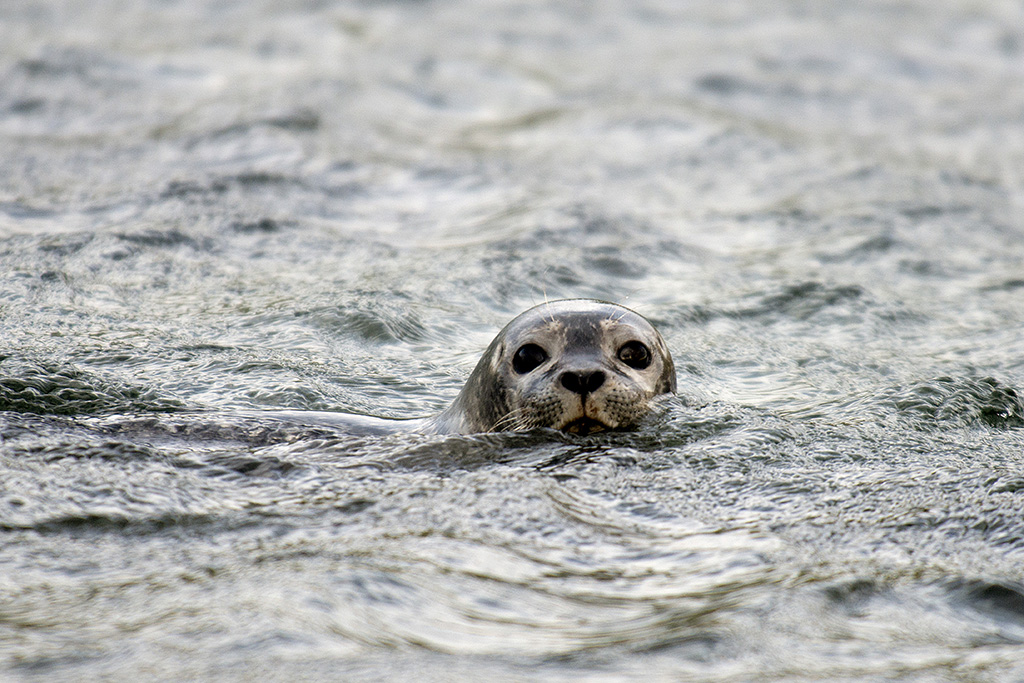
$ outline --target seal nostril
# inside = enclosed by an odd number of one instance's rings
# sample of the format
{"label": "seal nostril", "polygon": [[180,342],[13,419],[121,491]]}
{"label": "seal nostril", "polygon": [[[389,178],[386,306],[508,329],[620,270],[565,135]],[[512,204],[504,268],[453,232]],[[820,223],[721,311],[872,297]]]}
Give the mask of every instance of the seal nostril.
{"label": "seal nostril", "polygon": [[578,372],[568,371],[563,373],[560,379],[563,386],[570,391],[583,395],[593,392],[602,386],[606,378],[604,371],[597,370],[592,372]]}

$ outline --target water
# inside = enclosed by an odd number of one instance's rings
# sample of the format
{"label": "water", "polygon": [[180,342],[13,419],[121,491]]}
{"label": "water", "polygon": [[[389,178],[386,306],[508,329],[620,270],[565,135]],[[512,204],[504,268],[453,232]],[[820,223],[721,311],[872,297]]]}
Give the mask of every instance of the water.
{"label": "water", "polygon": [[[26,2],[4,3],[0,34],[0,666],[10,680],[183,679],[496,680],[1019,680],[1024,678],[1024,126],[1024,10],[1018,2],[587,2]],[[312,409],[406,418],[439,412],[453,397],[497,328],[531,304],[568,295],[612,299],[644,312],[666,336],[680,372],[680,396],[656,423],[633,435],[366,436],[253,421],[251,408]]]}

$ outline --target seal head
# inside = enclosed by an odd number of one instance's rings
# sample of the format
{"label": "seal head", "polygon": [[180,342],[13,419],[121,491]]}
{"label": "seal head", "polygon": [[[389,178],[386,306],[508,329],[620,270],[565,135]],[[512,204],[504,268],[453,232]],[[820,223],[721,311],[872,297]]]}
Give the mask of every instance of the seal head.
{"label": "seal head", "polygon": [[488,347],[455,402],[435,419],[433,427],[442,432],[473,433],[500,431],[525,431],[541,428],[551,428],[577,434],[634,428],[651,409],[651,402],[657,396],[676,392],[676,375],[668,348],[658,331],[638,313],[613,303],[586,299],[572,299],[543,303],[520,314],[505,327]]}

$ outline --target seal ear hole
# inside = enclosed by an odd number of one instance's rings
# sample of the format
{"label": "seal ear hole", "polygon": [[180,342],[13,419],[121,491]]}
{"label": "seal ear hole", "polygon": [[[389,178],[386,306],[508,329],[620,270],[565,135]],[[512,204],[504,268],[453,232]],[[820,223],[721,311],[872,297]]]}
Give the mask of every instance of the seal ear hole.
{"label": "seal ear hole", "polygon": [[512,360],[512,364],[515,371],[519,374],[525,374],[532,371],[545,362],[548,358],[548,354],[543,348],[536,344],[528,343],[520,347],[515,353]]}
{"label": "seal ear hole", "polygon": [[650,351],[643,343],[634,340],[626,343],[619,349],[618,358],[629,367],[640,370],[645,369],[650,366],[652,359]]}

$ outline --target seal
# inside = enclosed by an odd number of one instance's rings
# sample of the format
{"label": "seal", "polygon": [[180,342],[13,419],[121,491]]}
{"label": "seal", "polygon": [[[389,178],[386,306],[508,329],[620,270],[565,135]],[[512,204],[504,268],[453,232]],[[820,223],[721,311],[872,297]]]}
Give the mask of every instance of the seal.
{"label": "seal", "polygon": [[548,428],[575,434],[634,429],[651,410],[656,398],[676,391],[676,378],[673,360],[661,335],[643,316],[621,305],[593,299],[567,299],[543,303],[525,311],[508,323],[491,342],[453,403],[437,416],[411,419],[391,419],[331,412],[305,411],[261,411],[260,417],[305,424],[327,426],[354,434],[379,435],[403,431],[442,434],[466,434],[507,431],[527,431]]}
{"label": "seal", "polygon": [[543,303],[524,312],[507,324],[489,345],[455,401],[437,417],[428,419],[423,429],[439,433],[474,433],[504,431],[527,431],[546,427],[574,434],[633,429],[651,411],[653,399],[676,391],[676,377],[673,361],[662,336],[645,317],[621,305],[592,299],[567,299]]}

